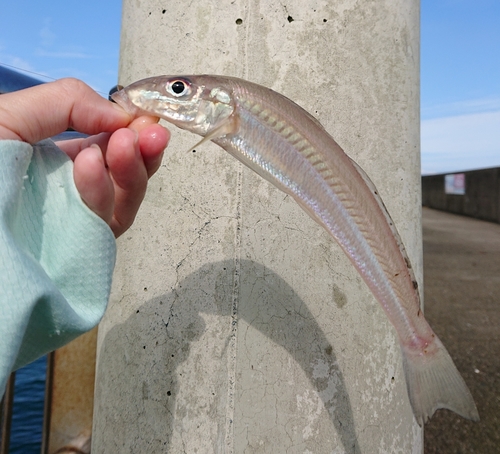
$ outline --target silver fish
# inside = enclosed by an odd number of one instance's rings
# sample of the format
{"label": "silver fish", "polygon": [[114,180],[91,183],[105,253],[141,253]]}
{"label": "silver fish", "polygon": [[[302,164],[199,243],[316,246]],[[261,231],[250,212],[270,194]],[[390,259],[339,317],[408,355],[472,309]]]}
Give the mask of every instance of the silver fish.
{"label": "silver fish", "polygon": [[289,195],[338,242],[383,308],[396,330],[401,347],[408,394],[416,420],[420,426],[427,421],[438,408],[447,408],[468,419],[478,420],[479,416],[471,394],[448,353],[425,319],[421,309],[420,298],[415,277],[401,239],[375,187],[366,174],[340,147],[315,118],[291,100],[267,88],[236,78],[208,75],[193,76],[160,76],[137,81],[111,96],[114,100],[132,115],[148,114],[158,116],[179,127],[200,135],[204,138],[196,145],[211,140],[267,180]]}

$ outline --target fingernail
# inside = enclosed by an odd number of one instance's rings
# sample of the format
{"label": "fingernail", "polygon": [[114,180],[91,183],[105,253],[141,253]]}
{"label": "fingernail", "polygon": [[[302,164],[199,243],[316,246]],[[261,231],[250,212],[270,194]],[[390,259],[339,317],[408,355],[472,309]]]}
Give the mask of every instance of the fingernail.
{"label": "fingernail", "polygon": [[139,133],[137,130],[133,129],[130,129],[133,131],[134,135],[134,143],[133,141],[136,156],[141,156],[140,148],[139,143]]}
{"label": "fingernail", "polygon": [[144,115],[144,120],[142,121],[146,124],[155,124],[159,122],[160,120],[160,118],[155,116],[148,115]]}
{"label": "fingernail", "polygon": [[94,155],[97,160],[102,163],[104,163],[104,157],[102,151],[102,150],[98,144],[96,143],[94,143],[92,144],[88,147],[97,151],[93,153],[95,154]]}

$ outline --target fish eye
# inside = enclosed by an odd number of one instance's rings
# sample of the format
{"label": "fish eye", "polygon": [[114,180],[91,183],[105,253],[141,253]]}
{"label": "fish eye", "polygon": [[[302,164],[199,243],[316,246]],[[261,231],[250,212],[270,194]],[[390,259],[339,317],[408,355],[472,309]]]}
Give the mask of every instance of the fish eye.
{"label": "fish eye", "polygon": [[177,79],[172,81],[168,82],[167,87],[167,91],[173,95],[174,96],[179,97],[187,94],[190,92],[190,88],[189,84],[185,81]]}

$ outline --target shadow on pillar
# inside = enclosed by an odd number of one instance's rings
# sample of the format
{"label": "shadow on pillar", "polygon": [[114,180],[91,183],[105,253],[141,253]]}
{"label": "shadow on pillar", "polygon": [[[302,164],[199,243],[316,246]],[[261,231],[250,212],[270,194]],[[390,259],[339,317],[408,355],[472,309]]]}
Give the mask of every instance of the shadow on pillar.
{"label": "shadow on pillar", "polygon": [[[93,439],[96,452],[169,452],[195,438],[203,439],[205,452],[224,452],[223,442],[227,428],[228,382],[230,331],[227,326],[231,319],[235,270],[234,260],[206,264],[180,282],[172,292],[146,302],[123,323],[110,329],[102,343],[98,365],[96,387],[96,407],[99,416],[94,424]],[[329,342],[306,305],[283,279],[271,270],[255,262],[242,260],[240,264],[240,282],[237,318],[285,349],[300,367],[321,399],[345,453],[359,453],[352,410],[342,372],[338,366],[334,347]],[[250,364],[247,370],[235,357],[234,430],[235,437],[243,424],[237,406],[242,405],[245,413],[251,413],[251,402],[239,403],[239,384],[243,374],[248,374],[253,366],[251,345],[243,350],[241,337],[247,334],[239,332],[237,351]],[[208,316],[224,316],[219,332],[208,333],[204,317]],[[301,409],[293,408],[296,402],[280,403],[287,406],[287,418],[306,419],[307,415],[300,415]],[[207,338],[205,354],[198,344],[196,354],[191,351],[191,342],[203,340]],[[279,377],[266,376],[270,382],[277,382]],[[276,438],[271,426],[268,437]],[[323,369],[321,374],[315,368],[319,363]],[[288,387],[286,380],[276,386]],[[251,389],[246,391],[247,397],[253,393]],[[204,355],[211,356],[208,364]]]}

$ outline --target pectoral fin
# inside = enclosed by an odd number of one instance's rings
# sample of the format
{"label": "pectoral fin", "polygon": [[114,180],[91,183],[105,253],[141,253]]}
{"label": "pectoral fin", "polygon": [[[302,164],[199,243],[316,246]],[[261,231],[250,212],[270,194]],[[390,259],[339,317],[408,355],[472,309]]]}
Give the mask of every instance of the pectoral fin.
{"label": "pectoral fin", "polygon": [[238,124],[235,116],[231,115],[231,116],[223,120],[220,124],[216,125],[213,129],[209,130],[207,134],[197,143],[188,151],[191,151],[206,142],[215,139],[220,138],[228,134],[237,132]]}

